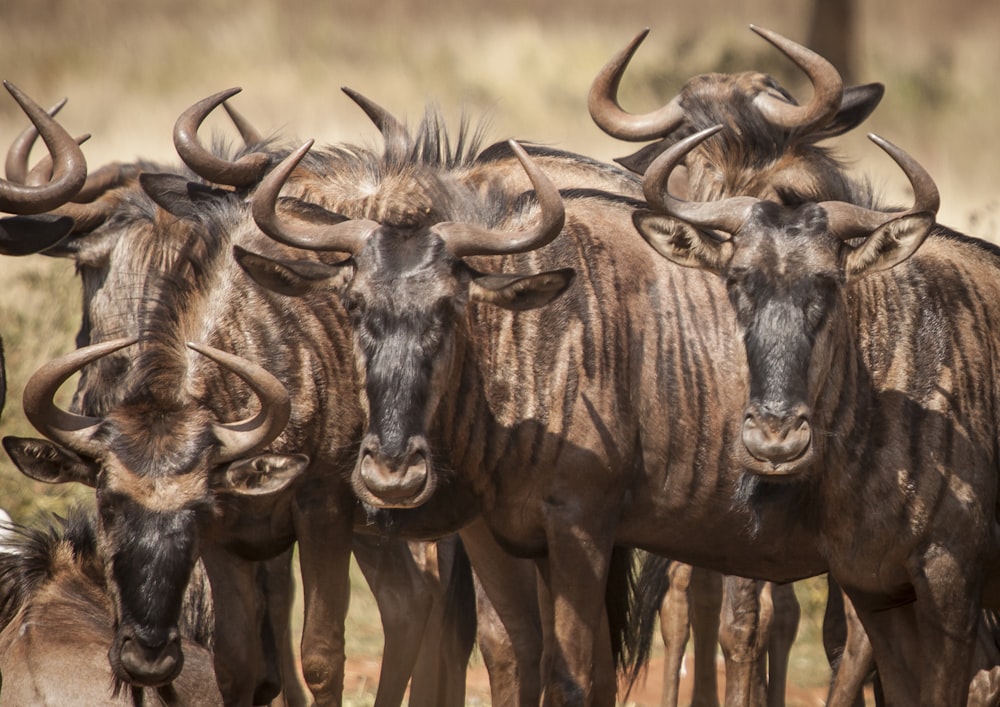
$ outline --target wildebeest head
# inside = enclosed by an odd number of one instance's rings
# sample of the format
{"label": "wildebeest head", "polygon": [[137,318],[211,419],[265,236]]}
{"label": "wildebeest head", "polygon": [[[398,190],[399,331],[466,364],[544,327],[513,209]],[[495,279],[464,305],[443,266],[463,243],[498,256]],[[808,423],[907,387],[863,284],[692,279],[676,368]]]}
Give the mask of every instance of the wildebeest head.
{"label": "wildebeest head", "polygon": [[[99,544],[116,610],[116,636],[109,655],[115,674],[132,685],[156,686],[171,682],[183,665],[177,626],[181,601],[198,553],[199,524],[210,521],[216,493],[262,495],[281,490],[304,468],[304,458],[256,454],[283,430],[291,411],[288,396],[281,383],[261,367],[236,356],[204,345],[189,343],[188,348],[241,378],[260,399],[260,411],[247,419],[234,422],[217,422],[195,396],[176,391],[176,405],[168,405],[152,391],[147,395],[138,392],[101,417],[73,414],[56,407],[52,397],[64,381],[85,365],[136,342],[126,338],[85,347],[43,366],[28,382],[23,398],[27,418],[52,441],[5,437],[3,446],[22,472],[35,479],[52,483],[78,480],[97,490]],[[144,368],[141,359],[131,373]]]}
{"label": "wildebeest head", "polygon": [[[286,294],[298,294],[340,270],[342,298],[351,318],[361,389],[361,407],[367,414],[367,428],[353,475],[353,485],[361,500],[378,507],[414,507],[427,501],[438,483],[427,432],[446,385],[459,370],[457,359],[468,303],[478,301],[518,310],[541,306],[561,294],[571,281],[572,272],[564,270],[533,274],[483,274],[465,262],[466,256],[528,252],[551,241],[561,230],[565,214],[559,193],[516,143],[511,145],[531,179],[540,208],[538,223],[495,230],[477,225],[467,216],[481,197],[432,169],[388,168],[377,188],[355,183],[353,197],[340,200],[338,210],[351,218],[288,197],[277,200],[282,183],[310,148],[306,144],[268,175],[253,196],[254,217],[262,230],[276,240],[295,247],[345,252],[351,256],[330,272],[317,272],[315,262],[302,269],[294,263],[271,261],[242,252],[236,256],[259,283]],[[379,115],[390,161],[405,153],[405,137],[387,117]]]}
{"label": "wildebeest head", "polygon": [[832,411],[820,405],[821,398],[845,384],[830,375],[838,355],[843,355],[850,330],[846,318],[846,289],[850,281],[873,271],[891,268],[909,258],[932,228],[939,202],[937,190],[929,175],[902,150],[875,136],[869,136],[897,162],[909,178],[915,194],[915,205],[905,212],[873,211],[847,202],[826,202],[789,206],[751,197],[733,197],[713,202],[684,201],[670,195],[665,187],[670,172],[689,150],[721,129],[719,125],[684,139],[663,153],[648,170],[644,183],[648,201],[658,212],[636,212],[635,225],[659,254],[679,264],[713,271],[723,278],[743,335],[749,367],[749,400],[743,417],[742,440],[746,467],[757,474],[789,477],[805,471],[822,450]]}
{"label": "wildebeest head", "polygon": [[588,104],[596,124],[615,138],[633,141],[659,140],[631,156],[617,160],[633,171],[643,174],[656,156],[679,139],[719,123],[727,128],[725,135],[687,156],[685,167],[674,171],[674,193],[684,193],[678,186],[690,185],[692,197],[708,200],[722,195],[747,194],[792,205],[805,202],[848,198],[840,164],[815,142],[844,133],[858,125],[875,109],[884,92],[882,84],[873,84],[844,88],[842,78],[833,65],[814,52],[772,31],[751,27],[801,67],[813,84],[813,97],[802,107],[769,75],[757,72],[703,74],[690,79],[675,98],[656,111],[642,115],[627,114],[617,103],[618,86],[628,64],[647,32],[642,32],[606,64],[593,83]]}

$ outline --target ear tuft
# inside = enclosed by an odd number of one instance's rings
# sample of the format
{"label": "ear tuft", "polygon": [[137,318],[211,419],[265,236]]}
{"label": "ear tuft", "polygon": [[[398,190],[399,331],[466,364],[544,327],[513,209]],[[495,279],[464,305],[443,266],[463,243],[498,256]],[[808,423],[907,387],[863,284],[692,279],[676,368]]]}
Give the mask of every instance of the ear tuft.
{"label": "ear tuft", "polygon": [[873,232],[861,245],[854,248],[846,248],[843,266],[847,277],[857,277],[868,272],[890,269],[901,263],[911,256],[923,242],[935,223],[934,214],[919,213],[901,217],[884,224]]}
{"label": "ear tuft", "polygon": [[639,210],[633,213],[633,224],[646,241],[663,257],[679,265],[703,269],[718,273],[726,266],[732,254],[732,243],[728,240],[722,240],[683,221],[657,212]]}

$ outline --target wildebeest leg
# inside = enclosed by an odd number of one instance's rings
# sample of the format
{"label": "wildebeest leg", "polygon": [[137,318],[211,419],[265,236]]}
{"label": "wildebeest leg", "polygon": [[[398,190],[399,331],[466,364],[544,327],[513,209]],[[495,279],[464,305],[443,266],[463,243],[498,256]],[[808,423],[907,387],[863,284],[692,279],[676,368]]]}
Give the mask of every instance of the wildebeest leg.
{"label": "wildebeest leg", "polygon": [[595,683],[595,666],[601,658],[598,641],[607,640],[608,633],[601,628],[606,621],[605,592],[613,547],[613,528],[597,525],[607,514],[592,514],[587,518],[574,506],[550,502],[546,508],[546,533],[548,544],[548,556],[544,565],[547,569],[545,579],[553,598],[554,636],[552,662],[544,674],[544,705],[594,705],[598,687]]}
{"label": "wildebeest leg", "polygon": [[[617,696],[617,676],[611,646],[610,627],[606,610],[602,611],[600,620],[595,629],[594,662],[592,668],[593,681],[591,703],[595,705],[615,705]],[[549,576],[547,562],[543,559],[538,561],[538,600],[542,618],[543,634],[543,645],[542,674],[548,674],[558,653],[554,611],[555,603],[545,578]]]}
{"label": "wildebeest leg", "polygon": [[[296,536],[299,540],[299,553],[303,595],[303,627],[301,643],[302,672],[317,707],[341,704],[345,670],[345,623],[350,597],[350,584],[349,580],[354,501],[346,508],[332,508],[326,505],[299,509],[295,517]],[[332,490],[324,489],[323,494],[316,493],[314,498],[337,498]]]}
{"label": "wildebeest leg", "polygon": [[293,566],[293,548],[289,548],[286,552],[265,563],[267,607],[279,654],[280,663],[281,693],[279,701],[272,701],[272,707],[303,707],[309,703],[307,692],[302,680],[294,647],[294,639],[290,625],[291,611],[294,600],[295,586]]}
{"label": "wildebeest leg", "polygon": [[874,660],[871,644],[851,601],[847,598],[834,579],[828,575],[828,599],[824,617],[823,630],[824,645],[833,675],[827,700],[827,707],[865,707],[863,690],[864,681],[874,668]]}
{"label": "wildebeest leg", "polygon": [[434,543],[421,543],[425,550],[420,556],[411,543],[414,556],[422,558],[421,567],[432,593],[433,602],[411,683],[408,704],[412,707],[462,707],[465,703],[465,687],[467,668],[475,640],[476,624],[474,589],[468,560],[457,535],[450,535]]}
{"label": "wildebeest leg", "polygon": [[[928,592],[927,582],[914,578],[917,602],[896,608],[877,611],[860,609],[855,597],[855,605],[871,641],[887,705],[963,705],[967,703],[975,641],[975,631],[979,617],[977,601],[961,601],[962,596],[977,596],[978,587],[961,587],[961,581],[969,579],[974,573],[958,577],[953,574],[947,584],[952,594],[947,596],[942,592]],[[935,576],[933,562],[925,566],[928,576]]]}
{"label": "wildebeest leg", "polygon": [[995,707],[1000,704],[1000,666],[996,666],[991,669],[978,671],[974,676],[970,684],[969,696],[967,703],[969,707]]}
{"label": "wildebeest leg", "polygon": [[860,608],[857,599],[847,592],[852,601],[870,639],[884,694],[889,705],[920,705],[920,688],[918,679],[920,664],[919,636],[914,608],[912,604],[896,608],[873,611]]}
{"label": "wildebeest leg", "polygon": [[661,707],[677,707],[679,698],[679,682],[683,659],[689,636],[691,619],[688,594],[693,566],[678,562],[671,562],[668,569],[669,586],[661,604],[659,613],[661,633],[664,645],[663,689],[661,697]]}
{"label": "wildebeest leg", "polygon": [[915,606],[920,638],[921,660],[918,675],[922,676],[921,705],[966,705],[980,618],[980,598],[982,594],[982,574],[975,569],[984,566],[981,558],[950,547],[930,546],[919,560],[919,565],[910,572],[917,599]]}
{"label": "wildebeest leg", "polygon": [[723,607],[721,615],[720,642],[726,662],[726,680],[725,703],[728,707],[762,705],[766,703],[766,694],[763,682],[762,662],[771,610],[769,596],[764,596],[766,603],[762,600],[764,582],[726,575],[723,580]]}
{"label": "wildebeest leg", "polygon": [[767,695],[768,707],[784,707],[790,651],[796,637],[801,614],[801,609],[792,584],[771,584],[773,616],[767,641],[768,669]]}
{"label": "wildebeest leg", "polygon": [[538,603],[535,562],[511,557],[500,547],[483,521],[477,520],[462,530],[460,536],[473,568],[477,585],[477,598],[487,600],[477,602],[478,626],[478,640],[490,678],[492,702],[498,705],[538,705],[541,698],[542,624]]}
{"label": "wildebeest leg", "polygon": [[978,626],[974,672],[970,685],[968,703],[969,707],[995,707],[1000,704],[1000,618],[995,611],[984,611]]}
{"label": "wildebeest leg", "polygon": [[380,707],[401,704],[415,664],[431,607],[432,597],[408,543],[400,538],[383,538],[358,534],[353,541],[355,556],[377,602],[383,626],[384,646],[379,681],[375,703]]}
{"label": "wildebeest leg", "polygon": [[261,655],[258,607],[257,563],[243,560],[215,544],[207,543],[202,547],[202,557],[212,590],[216,626],[214,638],[214,663],[217,680],[225,705],[251,705],[257,684]]}
{"label": "wildebeest leg", "polygon": [[716,653],[719,640],[720,618],[722,603],[722,575],[713,571],[695,567],[690,576],[690,599],[692,628],[694,636],[694,684],[692,698],[692,707],[718,707],[718,685],[716,665]]}

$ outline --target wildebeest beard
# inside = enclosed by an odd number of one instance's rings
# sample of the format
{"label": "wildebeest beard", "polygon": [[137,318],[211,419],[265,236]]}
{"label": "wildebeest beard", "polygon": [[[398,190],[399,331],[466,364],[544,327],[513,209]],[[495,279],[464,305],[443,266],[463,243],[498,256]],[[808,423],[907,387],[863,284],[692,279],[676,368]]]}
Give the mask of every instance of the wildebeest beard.
{"label": "wildebeest beard", "polygon": [[779,513],[789,513],[788,509],[795,509],[795,520],[805,531],[815,526],[818,514],[811,511],[818,491],[816,480],[808,477],[791,480],[786,479],[774,480],[744,470],[738,479],[732,503],[732,509],[748,516],[745,532],[752,540],[760,535],[763,516],[773,510]]}

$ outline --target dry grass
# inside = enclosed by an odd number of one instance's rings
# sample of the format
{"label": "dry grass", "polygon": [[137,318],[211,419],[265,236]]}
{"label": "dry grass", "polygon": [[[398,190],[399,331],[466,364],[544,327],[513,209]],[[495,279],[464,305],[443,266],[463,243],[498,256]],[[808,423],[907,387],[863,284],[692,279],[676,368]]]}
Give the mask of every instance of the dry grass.
{"label": "dry grass", "polygon": [[[591,0],[539,3],[517,0],[482,3],[453,0],[318,1],[196,0],[106,0],[97,4],[59,0],[8,0],[0,5],[0,77],[10,79],[46,105],[70,97],[61,119],[73,133],[94,133],[85,150],[92,166],[139,156],[174,161],[170,135],[174,117],[190,103],[221,88],[244,86],[236,104],[261,128],[326,141],[373,141],[377,133],[338,87],[349,85],[413,122],[430,99],[456,120],[461,111],[490,118],[494,138],[519,137],[555,144],[606,160],[629,151],[591,125],[584,100],[591,78],[606,59],[641,27],[653,27],[623,87],[623,103],[636,111],[658,106],[689,77],[706,71],[763,68],[801,93],[801,77],[745,27],[750,21],[804,40],[808,3],[785,0],[625,0],[614,3]],[[1000,74],[1000,10],[992,0],[912,0],[905,2],[859,3],[857,79],[887,84],[886,99],[866,127],[902,145],[928,167],[943,191],[942,221],[991,239],[999,235],[995,77]],[[3,434],[32,434],[18,407],[25,378],[44,360],[71,349],[79,315],[79,294],[70,263],[31,258],[0,261],[5,286],[0,305],[0,327],[6,344],[10,394],[2,425]],[[60,510],[70,497],[87,497],[81,490],[43,488],[26,481],[3,456],[0,460],[0,501],[23,520],[39,510]],[[886,184],[890,195],[902,188],[891,163],[858,134],[843,141],[843,152]],[[12,101],[0,96],[0,145],[7,144],[25,123]],[[804,622],[812,639],[806,652],[816,654],[816,588],[806,585],[811,610]],[[798,679],[822,680],[821,655],[796,668]]]}

